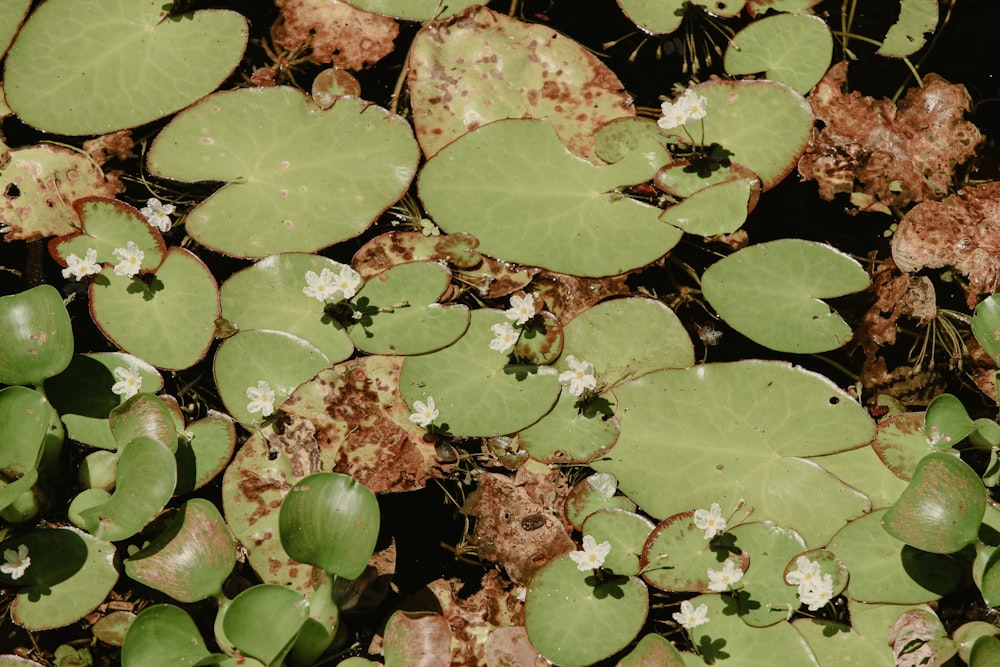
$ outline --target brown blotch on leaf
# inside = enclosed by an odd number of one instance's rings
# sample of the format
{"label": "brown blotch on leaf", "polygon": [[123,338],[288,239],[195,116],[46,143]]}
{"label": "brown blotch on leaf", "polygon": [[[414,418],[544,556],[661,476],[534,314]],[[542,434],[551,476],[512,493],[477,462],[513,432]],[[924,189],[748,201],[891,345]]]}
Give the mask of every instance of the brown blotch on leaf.
{"label": "brown blotch on leaf", "polygon": [[333,64],[341,68],[355,71],[374,64],[393,51],[395,39],[399,32],[399,25],[394,19],[361,10],[338,0],[278,0],[277,4],[282,12],[272,31],[275,44],[286,51],[294,52],[307,45],[311,48],[310,61],[320,64]]}

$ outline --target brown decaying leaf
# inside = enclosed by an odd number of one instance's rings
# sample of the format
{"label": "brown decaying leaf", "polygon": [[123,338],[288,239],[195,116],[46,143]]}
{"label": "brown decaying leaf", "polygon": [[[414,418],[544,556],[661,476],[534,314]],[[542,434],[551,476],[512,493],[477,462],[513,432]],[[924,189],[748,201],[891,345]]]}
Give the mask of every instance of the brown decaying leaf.
{"label": "brown decaying leaf", "polygon": [[492,121],[508,118],[548,118],[565,147],[575,154],[597,163],[594,134],[601,125],[615,118],[636,116],[630,98],[617,76],[593,54],[569,38],[545,26],[524,23],[481,6],[473,6],[443,21],[431,21],[420,30],[411,48],[408,80],[417,140],[428,157],[458,137]]}
{"label": "brown decaying leaf", "polygon": [[557,316],[562,323],[567,323],[580,313],[601,301],[620,295],[632,295],[634,290],[625,283],[631,273],[599,278],[578,277],[545,270],[541,270],[534,280],[534,292],[542,298],[548,310]]}
{"label": "brown decaying leaf", "polygon": [[135,146],[130,128],[120,131],[102,135],[84,142],[83,148],[99,166],[103,166],[109,159],[124,160],[137,157],[133,150]]}
{"label": "brown decaying leaf", "polygon": [[892,252],[895,263],[904,271],[915,272],[928,268],[951,266],[969,279],[968,306],[974,307],[980,294],[996,292],[1000,278],[1000,181],[966,188],[942,201],[924,202],[912,208],[900,222],[892,240]]}
{"label": "brown decaying leaf", "polygon": [[925,75],[923,88],[912,88],[897,106],[886,100],[841,92],[846,81],[847,62],[833,65],[809,96],[816,119],[824,124],[823,129],[814,129],[809,148],[799,160],[799,171],[803,178],[817,180],[821,198],[832,200],[835,194],[862,192],[889,206],[901,207],[912,202],[939,199],[947,194],[956,164],[961,164],[973,155],[982,137],[975,125],[962,119],[972,101],[964,86],[949,83],[936,74]]}
{"label": "brown decaying leaf", "polygon": [[272,31],[275,44],[282,49],[293,52],[307,45],[311,48],[310,60],[315,63],[326,64],[332,63],[338,67],[355,71],[374,64],[393,51],[393,43],[399,32],[399,26],[395,19],[363,11],[337,0],[276,0],[282,12]]}
{"label": "brown decaying leaf", "polygon": [[472,541],[477,547],[480,558],[503,565],[511,581],[517,584],[526,584],[535,572],[555,557],[576,549],[567,529],[556,517],[562,516],[562,505],[567,493],[565,478],[558,475],[541,476],[521,468],[514,480],[504,475],[485,473],[480,475],[478,490],[468,498],[465,512],[477,518]]}

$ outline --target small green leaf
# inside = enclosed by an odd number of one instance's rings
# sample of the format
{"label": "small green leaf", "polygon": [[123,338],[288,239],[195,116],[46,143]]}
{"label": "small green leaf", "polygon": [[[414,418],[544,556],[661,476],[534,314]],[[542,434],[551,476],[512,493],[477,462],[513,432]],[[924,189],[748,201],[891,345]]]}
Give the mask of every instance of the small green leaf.
{"label": "small green leaf", "polygon": [[969,416],[964,406],[958,398],[950,394],[941,394],[933,399],[926,409],[925,417],[924,430],[927,434],[928,443],[933,447],[939,449],[947,449],[955,447],[963,440],[976,430],[976,424]]}
{"label": "small green leaf", "polygon": [[88,197],[75,201],[73,207],[80,219],[82,231],[55,239],[49,244],[50,252],[59,263],[65,266],[70,253],[84,258],[88,249],[97,250],[97,264],[108,263],[114,265],[119,261],[114,254],[115,249],[127,247],[129,242],[134,243],[143,254],[140,270],[144,273],[154,271],[162,262],[166,248],[162,237],[158,231],[150,225],[137,209],[122,202],[110,198]]}
{"label": "small green leaf", "polygon": [[733,75],[746,75],[764,72],[766,78],[786,84],[801,94],[807,94],[826,72],[830,64],[833,48],[833,39],[829,28],[824,20],[817,16],[801,14],[776,14],[754,21],[738,33],[730,42],[724,57],[724,65],[727,72]]}
{"label": "small green leaf", "polygon": [[159,604],[148,607],[138,614],[129,629],[121,653],[122,667],[174,667],[178,665],[191,666],[211,656],[196,624],[185,611],[171,604]]}
{"label": "small green leaf", "polygon": [[971,329],[977,341],[990,356],[993,360],[995,365],[1000,366],[1000,295],[993,295],[986,298],[976,306],[971,322]]}
{"label": "small green leaf", "polygon": [[177,433],[171,410],[163,400],[153,394],[141,393],[134,396],[112,411],[109,417],[110,428],[116,442],[116,448],[121,449],[135,438],[147,437],[157,440],[168,448],[171,452],[175,452],[177,447]]}
{"label": "small green leaf", "polygon": [[877,52],[882,56],[901,58],[911,55],[921,49],[926,41],[925,35],[933,31],[938,21],[938,0],[901,0],[899,19],[888,31],[884,40]]}
{"label": "small green leaf", "polygon": [[608,541],[612,548],[605,560],[604,566],[619,575],[636,576],[640,571],[640,558],[646,541],[655,526],[651,521],[638,514],[621,509],[603,509],[589,515],[584,522],[581,531],[584,535],[592,535],[598,544]]}
{"label": "small green leaf", "polygon": [[69,317],[58,291],[50,285],[40,285],[17,294],[0,297],[0,383],[13,385],[22,384],[39,384],[43,381],[62,372],[69,364],[73,354],[74,341],[72,328]]}
{"label": "small green leaf", "polygon": [[43,463],[54,464],[58,462],[64,436],[58,414],[43,394],[27,387],[13,386],[0,389],[0,446],[0,470],[7,479],[19,477],[37,469]]}
{"label": "small green leaf", "polygon": [[270,667],[277,667],[288,653],[309,617],[309,605],[306,599],[285,587],[268,584],[262,584],[248,589],[239,594],[226,609],[222,624],[226,636],[241,653],[258,659]]}
{"label": "small green leaf", "polygon": [[751,198],[755,191],[759,191],[760,185],[756,179],[735,179],[708,186],[693,194],[687,199],[664,210],[659,219],[688,233],[707,237],[716,235],[733,233],[741,227],[746,219]]}

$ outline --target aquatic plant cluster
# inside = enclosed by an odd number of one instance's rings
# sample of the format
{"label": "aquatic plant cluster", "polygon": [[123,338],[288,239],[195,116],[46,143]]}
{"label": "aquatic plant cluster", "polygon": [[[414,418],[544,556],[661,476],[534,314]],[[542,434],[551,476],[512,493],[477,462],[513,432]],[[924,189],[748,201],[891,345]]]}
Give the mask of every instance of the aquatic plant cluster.
{"label": "aquatic plant cluster", "polygon": [[[140,0],[16,0],[0,7],[4,144],[0,166],[0,221],[9,289],[0,303],[0,665],[520,665],[861,665],[1000,664],[1000,512],[996,369],[1000,358],[997,216],[1000,186],[972,175],[985,147],[966,88],[920,69],[959,1],[904,0],[878,35],[853,32],[867,8],[851,0],[621,0],[605,3],[635,31],[604,43],[672,70],[657,99],[634,99],[602,57],[557,30],[558,0],[534,11],[525,0],[498,9],[462,0],[283,0],[251,9]],[[756,210],[794,172],[860,220],[877,220],[886,251],[859,258],[828,243],[785,235],[758,242],[750,231]],[[387,525],[388,497],[439,488],[464,527],[434,559],[482,566],[472,588],[447,573],[405,599],[393,583],[400,564],[418,559]],[[902,84],[893,99],[869,97],[849,85],[856,72],[879,61],[897,64]],[[714,360],[728,341],[737,341],[736,355]],[[396,81],[379,93],[370,76]]]}

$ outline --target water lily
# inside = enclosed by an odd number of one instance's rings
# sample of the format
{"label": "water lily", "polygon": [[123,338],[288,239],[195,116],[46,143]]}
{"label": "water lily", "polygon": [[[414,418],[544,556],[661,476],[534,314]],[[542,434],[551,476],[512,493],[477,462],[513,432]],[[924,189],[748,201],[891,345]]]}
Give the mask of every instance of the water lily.
{"label": "water lily", "polygon": [[686,600],[681,603],[680,611],[673,614],[674,620],[687,629],[694,628],[709,622],[707,604],[700,604],[696,609],[690,601]]}
{"label": "water lily", "polygon": [[163,204],[156,198],[149,198],[145,207],[140,209],[140,213],[146,218],[149,224],[164,233],[169,231],[172,226],[172,222],[169,216],[174,213],[176,207],[172,204]]}
{"label": "water lily", "polygon": [[707,570],[707,575],[709,579],[709,591],[720,592],[728,590],[742,579],[743,573],[742,569],[737,567],[733,559],[727,559],[721,570]]}
{"label": "water lily", "polygon": [[806,604],[809,611],[817,611],[828,603],[833,598],[833,586],[832,575],[828,574],[824,574],[815,582],[804,589],[800,586],[798,593],[798,597],[802,604]]}
{"label": "water lily", "polygon": [[21,544],[16,551],[11,549],[4,550],[4,561],[0,566],[0,572],[9,575],[11,579],[16,580],[23,576],[27,569],[31,564],[27,545]]}
{"label": "water lily", "polygon": [[505,316],[519,326],[523,325],[536,314],[534,295],[530,293],[526,293],[523,297],[515,294],[510,297],[510,308],[505,311]]}
{"label": "water lily", "polygon": [[141,269],[141,263],[144,258],[144,252],[139,248],[135,242],[129,241],[125,248],[118,248],[114,249],[113,254],[118,262],[114,267],[115,274],[121,276],[133,277],[138,274]]}
{"label": "water lily", "polygon": [[516,344],[519,335],[510,322],[503,322],[492,325],[491,328],[495,337],[489,344],[490,349],[503,353],[507,352]]}
{"label": "water lily", "polygon": [[719,503],[712,503],[709,510],[699,509],[694,512],[693,521],[697,528],[705,531],[704,536],[705,539],[711,539],[716,535],[724,531],[727,525],[727,521],[721,514],[721,509]]}
{"label": "water lily", "polygon": [[707,102],[706,98],[697,94],[691,89],[686,89],[682,95],[673,103],[667,102],[662,103],[661,107],[663,116],[658,121],[658,125],[661,129],[668,130],[682,126],[692,120],[698,120],[704,118],[706,114]]}
{"label": "water lily", "polygon": [[426,403],[418,400],[414,402],[413,406],[415,411],[409,416],[409,420],[425,428],[431,424],[439,415],[439,411],[436,409],[433,397],[428,396]]}
{"label": "water lily", "polygon": [[247,398],[251,399],[247,406],[248,413],[260,413],[265,418],[274,413],[275,392],[271,388],[267,381],[259,380],[256,387],[252,386],[248,387],[246,391]]}
{"label": "water lily", "polygon": [[800,591],[813,585],[818,582],[822,574],[820,565],[817,561],[809,559],[805,556],[799,556],[796,560],[796,569],[789,572],[785,578],[788,583],[799,586]]}
{"label": "water lily", "polygon": [[578,570],[583,571],[587,571],[602,567],[607,556],[610,552],[611,546],[607,540],[597,545],[595,538],[590,535],[583,536],[583,549],[569,553],[569,557],[576,563]]}
{"label": "water lily", "polygon": [[594,372],[594,368],[592,364],[583,360],[578,360],[572,355],[568,355],[567,360],[570,370],[565,371],[559,375],[558,379],[561,385],[569,385],[569,392],[574,396],[581,396],[585,390],[591,390],[596,388],[596,378]]}
{"label": "water lily", "polygon": [[312,297],[324,303],[336,294],[336,289],[334,285],[335,275],[330,269],[324,268],[318,276],[313,270],[305,272],[305,279],[307,284],[301,291],[307,296]]}
{"label": "water lily", "polygon": [[66,259],[68,266],[62,270],[63,277],[67,279],[71,277],[77,280],[81,280],[88,275],[94,275],[100,273],[101,268],[97,263],[97,251],[93,248],[88,248],[83,259],[74,254],[70,254]]}
{"label": "water lily", "polygon": [[362,281],[361,276],[350,267],[345,265],[335,277],[333,284],[334,288],[342,293],[341,299],[349,299],[355,296]]}
{"label": "water lily", "polygon": [[114,368],[113,372],[116,382],[112,387],[112,392],[122,397],[126,400],[134,396],[141,390],[142,378],[137,366],[133,361],[127,368],[122,366]]}

